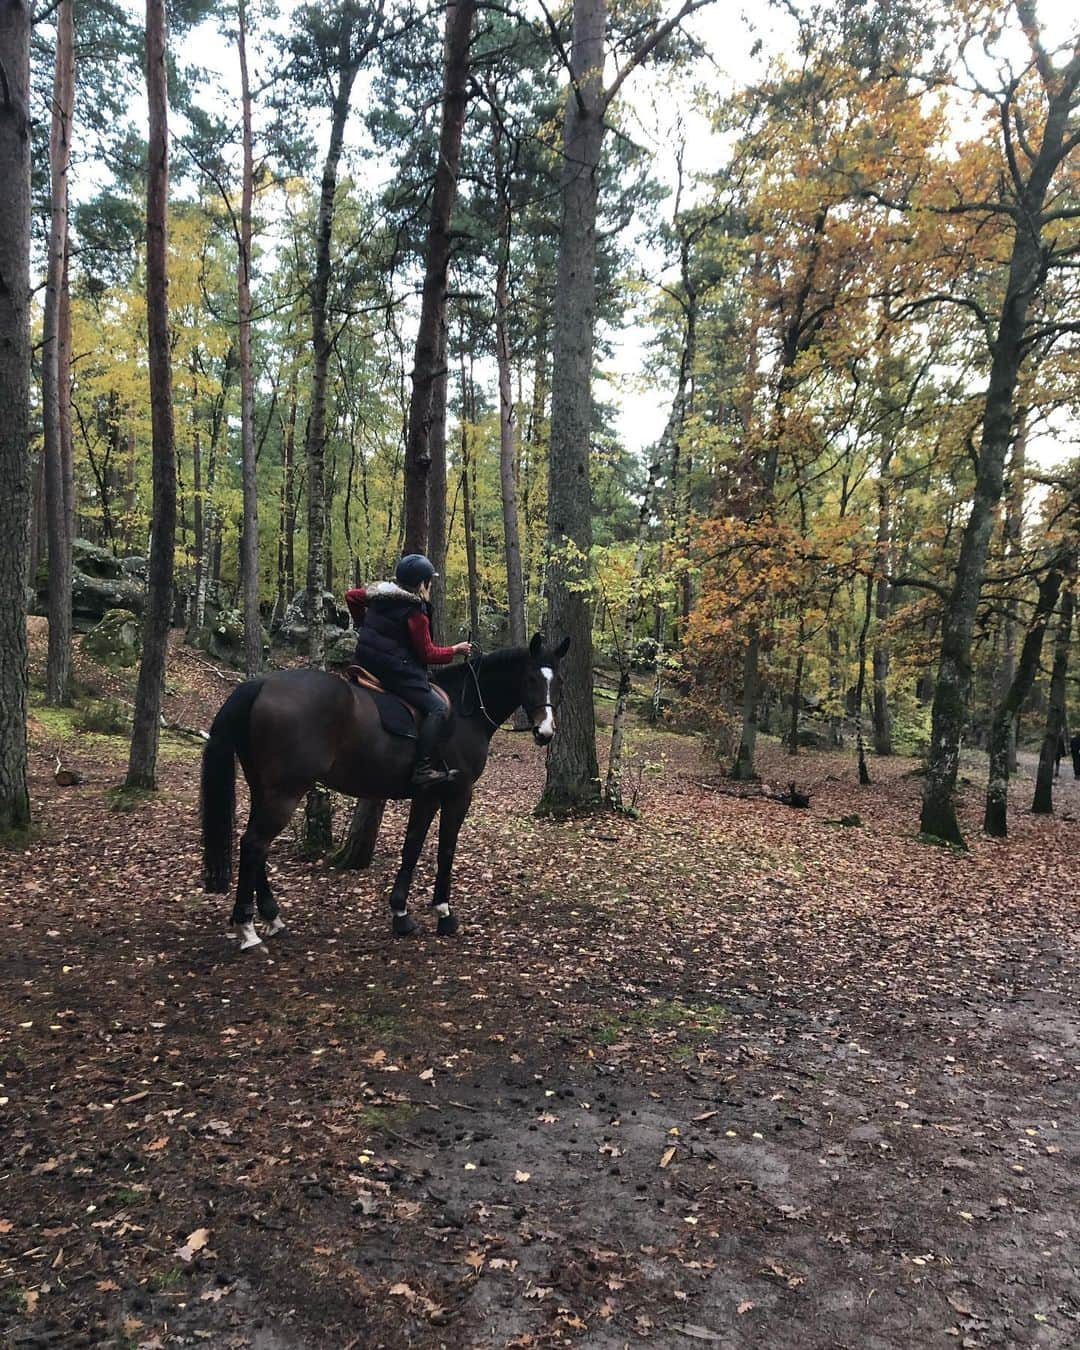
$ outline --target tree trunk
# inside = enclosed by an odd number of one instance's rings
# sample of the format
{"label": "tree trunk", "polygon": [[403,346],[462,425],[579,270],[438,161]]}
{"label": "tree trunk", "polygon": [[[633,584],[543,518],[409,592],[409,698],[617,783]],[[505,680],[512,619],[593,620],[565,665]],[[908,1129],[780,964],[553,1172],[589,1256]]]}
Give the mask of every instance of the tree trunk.
{"label": "tree trunk", "polygon": [[249,678],[257,674],[263,666],[262,626],[259,602],[260,583],[258,510],[254,416],[254,380],[251,345],[252,331],[251,270],[252,252],[253,158],[252,112],[247,53],[247,0],[239,0],[237,40],[241,82],[242,168],[241,210],[238,225],[238,343],[241,416],[241,450],[243,509],[240,568],[242,582],[245,670]]}
{"label": "tree trunk", "polygon": [[788,739],[788,755],[797,757],[799,750],[798,738],[805,660],[805,652],[803,646],[805,639],[805,623],[802,615],[800,615],[799,647],[793,684]]}
{"label": "tree trunk", "polygon": [[[331,272],[331,253],[338,171],[352,91],[358,67],[352,56],[352,20],[345,21],[340,39],[336,89],[333,102],[329,144],[323,167],[316,230],[315,270],[311,289],[313,359],[311,397],[306,439],[308,553],[306,580],[306,615],[308,626],[308,657],[310,666],[321,668],[324,663],[324,619],[322,598],[325,580],[325,536],[326,516],[325,461],[327,384],[332,345],[327,310]],[[311,818],[323,819],[325,815],[315,812]]]}
{"label": "tree trunk", "polygon": [[385,801],[379,801],[363,799],[356,802],[346,839],[334,857],[334,864],[343,869],[362,870],[367,868],[372,862],[386,805]]}
{"label": "tree trunk", "polygon": [[570,638],[570,647],[561,669],[564,685],[558,732],[548,753],[546,786],[538,810],[559,814],[597,805],[601,797],[595,738],[590,601],[585,591],[592,540],[590,462],[592,410],[591,387],[596,299],[596,233],[598,174],[604,130],[605,99],[602,84],[606,19],[606,0],[574,0],[570,87],[566,101],[561,189],[562,205],[557,281],[554,304],[548,524],[549,560],[547,577],[551,641]]}
{"label": "tree trunk", "polygon": [[984,818],[984,832],[993,837],[1005,838],[1007,833],[1008,784],[1011,772],[1009,750],[1015,743],[1015,731],[1019,710],[1028,696],[1037,673],[1047,624],[1057,602],[1062,579],[1058,566],[1052,566],[1040,583],[1038,600],[1032,622],[1024,640],[1018,664],[1009,685],[997,707],[991,724],[989,752],[989,773]]}
{"label": "tree trunk", "polygon": [[891,611],[892,589],[890,581],[892,529],[891,490],[887,476],[891,454],[883,453],[877,492],[878,501],[877,564],[879,571],[876,587],[876,628],[872,659],[873,673],[873,721],[875,754],[887,756],[892,754],[892,726],[887,687],[890,662],[890,645],[884,629]]}
{"label": "tree trunk", "polygon": [[955,792],[961,742],[971,684],[971,645],[990,537],[1003,486],[1004,463],[1013,432],[1014,396],[1025,351],[1025,325],[1030,306],[1042,290],[1042,213],[1051,180],[1065,153],[1070,103],[1075,87],[1075,70],[1071,69],[1058,77],[1056,91],[1051,91],[1042,138],[1014,218],[1014,233],[1005,294],[997,324],[984,411],[973,502],[963,533],[953,586],[943,615],[941,650],[933,704],[931,738],[921,815],[922,834],[959,845],[964,843],[956,815]]}
{"label": "tree trunk", "polygon": [[281,531],[281,548],[279,558],[280,579],[279,583],[282,597],[281,613],[292,598],[296,589],[295,546],[297,503],[297,493],[295,481],[295,439],[298,404],[297,376],[295,364],[290,379],[288,416],[282,439]]}
{"label": "tree trunk", "polygon": [[740,781],[748,781],[756,778],[755,765],[756,738],[758,729],[761,694],[760,665],[760,637],[756,630],[751,635],[744,652],[741,714],[742,726],[740,741],[730,777]]}
{"label": "tree trunk", "polygon": [[59,410],[59,424],[66,528],[70,541],[77,535],[72,416],[73,400],[72,360],[72,322],[69,277],[71,249],[69,232],[65,243],[64,270],[61,285],[60,300],[58,362]]}
{"label": "tree trunk", "polygon": [[153,468],[153,502],[147,604],[142,633],[142,650],[136,694],[131,747],[125,787],[150,789],[156,787],[156,765],[169,631],[173,610],[173,579],[176,511],[176,464],[171,383],[167,253],[168,154],[165,0],[146,0],[146,61],[149,120],[146,227],[147,231],[146,281]]}
{"label": "tree trunk", "polygon": [[1066,684],[1074,608],[1074,580],[1070,578],[1061,596],[1056,634],[1045,730],[1039,761],[1031,812],[1038,814],[1049,814],[1053,813],[1052,786],[1059,745],[1064,735],[1066,724]]}
{"label": "tree trunk", "polygon": [[867,578],[863,623],[860,632],[858,644],[858,671],[855,700],[855,722],[858,775],[860,785],[869,785],[871,781],[866,761],[865,740],[863,731],[867,659],[867,636],[870,623],[874,593],[874,580],[872,571]]}
{"label": "tree trunk", "polygon": [[30,824],[26,739],[27,665],[26,598],[30,496],[30,238],[31,234],[30,5],[19,0],[4,0],[0,5],[0,174],[0,324],[0,522],[0,806],[0,839],[20,837]]}
{"label": "tree trunk", "polygon": [[[1004,526],[1005,557],[1007,561],[1015,561],[1021,555],[1025,485],[1026,441],[1027,437],[1026,410],[1019,410],[1017,420],[1017,429],[1013,444],[1010,465],[1010,480]],[[998,686],[1002,699],[1011,687],[1016,671],[1016,646],[1018,625],[1015,600],[1010,598],[1003,627],[1003,652]],[[1017,765],[1016,755],[1019,705],[1015,711],[1007,749],[1008,773],[1015,773]]]}
{"label": "tree trunk", "polygon": [[477,0],[448,0],[446,12],[442,107],[439,149],[427,238],[421,309],[415,351],[405,459],[404,552],[423,552],[428,548],[432,402],[433,388],[439,372],[438,357],[440,330],[445,322],[447,279],[451,248],[450,222],[456,193],[467,98],[470,40]]}
{"label": "tree trunk", "polygon": [[635,627],[641,612],[641,588],[650,519],[660,467],[660,458],[654,458],[649,467],[649,474],[639,513],[635,554],[629,592],[624,608],[621,639],[617,646],[620,676],[613,718],[609,759],[604,794],[606,804],[613,810],[625,810],[621,781],[625,718],[630,692]]}
{"label": "tree trunk", "polygon": [[67,483],[61,402],[70,397],[67,344],[63,343],[62,298],[67,273],[68,221],[68,172],[70,164],[74,85],[74,49],[73,0],[60,0],[57,11],[57,35],[50,140],[50,171],[51,191],[47,273],[42,343],[42,406],[49,561],[48,607],[49,631],[45,701],[56,706],[70,701],[72,594],[72,545],[71,490]]}
{"label": "tree trunk", "polygon": [[429,533],[427,553],[439,574],[433,586],[432,599],[433,609],[432,630],[441,637],[446,631],[446,620],[447,492],[446,421],[448,378],[448,329],[444,318],[438,337],[437,368],[438,372],[432,389],[431,422],[429,437],[431,460],[429,476]]}
{"label": "tree trunk", "polygon": [[843,695],[842,690],[840,632],[836,624],[831,623],[828,628],[828,684],[832,711],[829,716],[830,744],[836,748],[842,747],[844,742],[843,721]]}
{"label": "tree trunk", "polygon": [[460,427],[461,474],[463,526],[467,565],[468,601],[468,621],[471,638],[478,640],[480,636],[479,597],[479,585],[474,508],[474,492],[475,478],[472,462],[472,452],[470,435],[472,407],[465,370],[464,352],[462,358],[462,411]]}
{"label": "tree trunk", "polygon": [[516,449],[514,429],[515,412],[512,391],[508,312],[509,306],[507,272],[510,237],[510,218],[508,206],[504,205],[502,214],[504,235],[499,257],[495,294],[495,330],[498,371],[500,422],[500,478],[507,587],[508,627],[511,646],[524,646],[527,642],[516,477]]}

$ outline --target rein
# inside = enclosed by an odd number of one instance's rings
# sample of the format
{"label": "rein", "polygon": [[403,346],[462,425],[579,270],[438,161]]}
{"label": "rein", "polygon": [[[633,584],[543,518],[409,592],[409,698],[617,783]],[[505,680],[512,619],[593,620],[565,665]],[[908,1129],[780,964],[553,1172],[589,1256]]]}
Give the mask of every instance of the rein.
{"label": "rein", "polygon": [[[477,711],[481,713],[493,730],[498,730],[502,724],[491,717],[487,710],[483,697],[478,675],[479,665],[483,658],[483,653],[479,643],[471,643],[476,649],[476,655],[468,657],[465,663],[471,677],[477,705],[470,711],[465,710],[465,689],[463,685],[461,715],[466,718],[474,716]],[[525,709],[527,715],[531,718],[533,714],[541,709],[552,709],[551,703],[544,703],[532,709]],[[526,727],[512,727],[511,731],[517,733],[531,733],[534,729],[531,724]]]}

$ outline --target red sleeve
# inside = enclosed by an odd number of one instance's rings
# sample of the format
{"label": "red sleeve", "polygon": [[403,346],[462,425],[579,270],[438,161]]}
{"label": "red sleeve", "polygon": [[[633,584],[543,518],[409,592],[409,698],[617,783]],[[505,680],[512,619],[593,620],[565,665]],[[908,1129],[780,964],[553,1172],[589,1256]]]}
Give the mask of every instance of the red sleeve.
{"label": "red sleeve", "polygon": [[414,651],[424,665],[438,665],[451,663],[455,654],[451,647],[440,647],[433,644],[428,616],[423,611],[418,611],[408,617],[407,626]]}
{"label": "red sleeve", "polygon": [[352,617],[355,627],[359,628],[362,624],[366,613],[367,605],[367,594],[364,588],[349,589],[345,596],[346,604]]}

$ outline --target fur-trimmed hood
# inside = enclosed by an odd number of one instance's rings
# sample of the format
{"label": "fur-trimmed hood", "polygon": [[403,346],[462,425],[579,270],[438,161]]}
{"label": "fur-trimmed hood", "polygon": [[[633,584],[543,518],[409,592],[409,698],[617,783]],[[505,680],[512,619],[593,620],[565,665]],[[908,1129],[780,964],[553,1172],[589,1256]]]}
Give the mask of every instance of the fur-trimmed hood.
{"label": "fur-trimmed hood", "polygon": [[382,581],[373,583],[365,588],[366,596],[369,602],[374,601],[393,601],[409,603],[419,605],[423,603],[419,595],[400,586],[395,581]]}

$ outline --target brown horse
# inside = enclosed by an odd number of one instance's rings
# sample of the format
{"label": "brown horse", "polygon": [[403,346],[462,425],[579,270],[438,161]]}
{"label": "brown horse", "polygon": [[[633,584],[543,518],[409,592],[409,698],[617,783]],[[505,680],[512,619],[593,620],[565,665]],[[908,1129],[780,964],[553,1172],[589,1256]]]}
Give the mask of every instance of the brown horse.
{"label": "brown horse", "polygon": [[225,894],[230,884],[234,826],[235,758],[239,759],[250,789],[250,814],[241,840],[237,891],[231,921],[244,949],[260,944],[254,923],[256,903],[269,937],[285,929],[267,877],[266,862],[270,844],[289,822],[302,799],[317,782],[353,797],[381,799],[413,797],[400,866],[390,896],[393,934],[405,937],[418,927],[407,911],[408,892],[422,847],[435,813],[441,810],[437,876],[432,904],[438,912],[437,933],[444,936],[457,932],[458,922],[450,907],[450,876],[458,835],[470,805],[474,784],[484,770],[493,733],[519,706],[526,711],[536,743],[546,746],[555,734],[555,713],[560,691],[558,666],[570,643],[546,651],[538,634],[527,648],[508,649],[442,672],[435,680],[451,698],[451,714],[439,752],[455,775],[451,784],[414,795],[410,785],[414,740],[385,731],[372,693],[329,673],[308,669],[281,671],[240,684],[216,714],[203,756],[201,803],[205,890]]}

